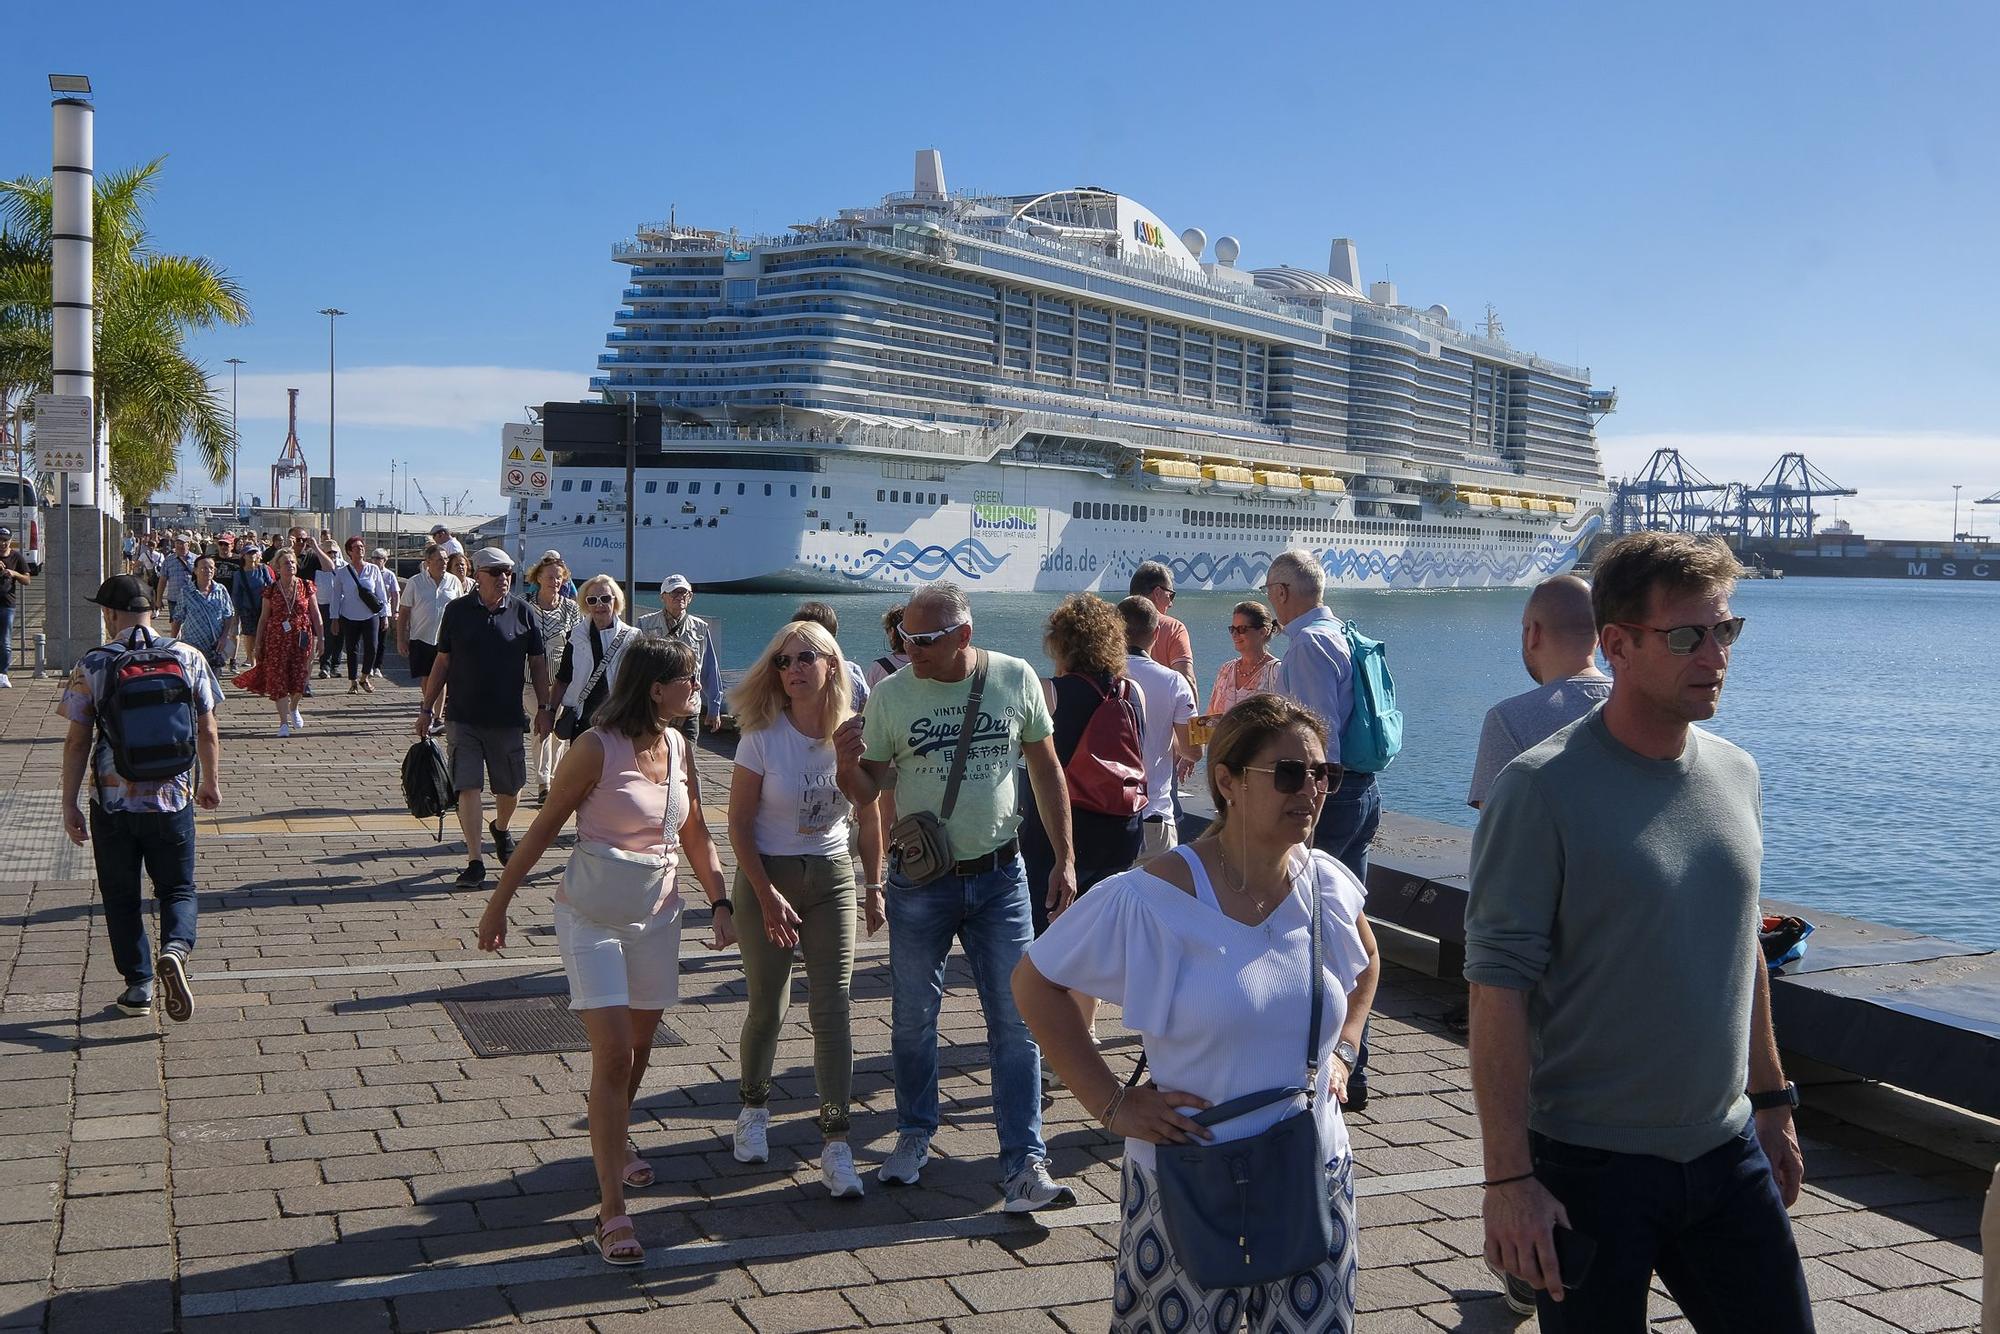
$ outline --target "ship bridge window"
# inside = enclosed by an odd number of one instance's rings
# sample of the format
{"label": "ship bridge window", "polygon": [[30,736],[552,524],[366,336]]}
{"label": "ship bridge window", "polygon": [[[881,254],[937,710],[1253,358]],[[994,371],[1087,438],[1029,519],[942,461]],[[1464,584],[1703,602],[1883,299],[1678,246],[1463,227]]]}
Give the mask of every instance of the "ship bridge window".
{"label": "ship bridge window", "polygon": [[657,481],[650,480],[645,483],[644,488],[645,493],[651,494],[656,492],[658,485]]}

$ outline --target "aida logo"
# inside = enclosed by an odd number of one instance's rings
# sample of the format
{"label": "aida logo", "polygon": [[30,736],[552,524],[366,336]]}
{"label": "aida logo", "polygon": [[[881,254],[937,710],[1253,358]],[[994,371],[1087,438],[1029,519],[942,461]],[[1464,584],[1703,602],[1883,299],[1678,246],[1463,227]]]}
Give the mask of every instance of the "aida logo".
{"label": "aida logo", "polygon": [[1133,224],[1133,233],[1136,239],[1155,248],[1165,249],[1165,232],[1161,227],[1143,220],[1135,220]]}

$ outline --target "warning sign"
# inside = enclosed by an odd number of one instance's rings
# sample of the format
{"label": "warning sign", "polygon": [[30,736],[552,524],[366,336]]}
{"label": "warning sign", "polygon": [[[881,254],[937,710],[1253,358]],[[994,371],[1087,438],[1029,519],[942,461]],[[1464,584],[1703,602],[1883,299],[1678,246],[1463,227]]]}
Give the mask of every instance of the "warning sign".
{"label": "warning sign", "polygon": [[542,428],[538,425],[509,424],[502,427],[502,455],[501,490],[502,496],[536,499],[550,495],[551,473],[542,441]]}

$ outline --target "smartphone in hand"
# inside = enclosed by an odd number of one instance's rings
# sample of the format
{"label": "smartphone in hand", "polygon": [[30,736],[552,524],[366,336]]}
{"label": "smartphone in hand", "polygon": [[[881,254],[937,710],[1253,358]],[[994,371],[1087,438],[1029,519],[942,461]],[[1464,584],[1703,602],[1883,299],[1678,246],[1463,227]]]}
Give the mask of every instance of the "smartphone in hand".
{"label": "smartphone in hand", "polygon": [[1565,1291],[1584,1288],[1597,1248],[1595,1239],[1558,1224],[1553,1229],[1553,1241],[1556,1253],[1560,1278]]}

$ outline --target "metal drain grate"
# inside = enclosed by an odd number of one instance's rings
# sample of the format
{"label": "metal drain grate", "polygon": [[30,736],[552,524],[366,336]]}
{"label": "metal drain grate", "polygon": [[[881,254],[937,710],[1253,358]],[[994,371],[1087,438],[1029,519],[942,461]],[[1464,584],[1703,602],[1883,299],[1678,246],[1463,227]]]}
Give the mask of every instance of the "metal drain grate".
{"label": "metal drain grate", "polygon": [[[567,1008],[567,994],[443,1001],[443,1006],[476,1056],[488,1057],[589,1051],[590,1043],[579,1013]],[[685,1040],[668,1024],[662,1021],[655,1037],[656,1045],[684,1045]]]}

